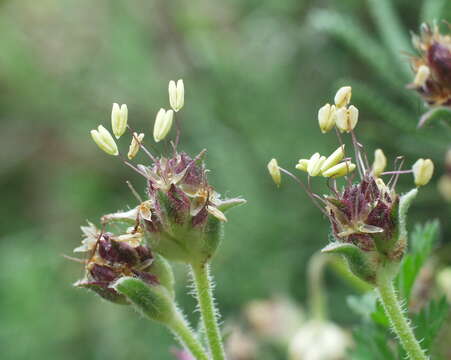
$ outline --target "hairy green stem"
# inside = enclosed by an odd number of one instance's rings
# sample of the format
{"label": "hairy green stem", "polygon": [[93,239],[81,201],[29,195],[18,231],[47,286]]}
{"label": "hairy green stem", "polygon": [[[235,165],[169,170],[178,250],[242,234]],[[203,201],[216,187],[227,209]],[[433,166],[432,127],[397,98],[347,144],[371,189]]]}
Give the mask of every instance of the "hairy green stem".
{"label": "hairy green stem", "polygon": [[397,297],[391,276],[381,276],[378,278],[377,288],[381,302],[393,328],[399,339],[410,360],[427,360],[429,359],[424,352],[415,336],[407,318],[404,315],[403,310],[397,298]]}
{"label": "hairy green stem", "polygon": [[168,326],[170,330],[174,333],[181,343],[183,347],[189,350],[196,360],[209,360],[208,356],[201,344],[194,334],[192,330],[189,326],[186,320],[178,310],[172,322]]}
{"label": "hairy green stem", "polygon": [[225,355],[223,345],[218,323],[217,314],[215,307],[212,291],[212,286],[209,271],[209,263],[203,264],[191,264],[192,273],[197,295],[198,302],[203,324],[211,354],[213,360],[225,360]]}

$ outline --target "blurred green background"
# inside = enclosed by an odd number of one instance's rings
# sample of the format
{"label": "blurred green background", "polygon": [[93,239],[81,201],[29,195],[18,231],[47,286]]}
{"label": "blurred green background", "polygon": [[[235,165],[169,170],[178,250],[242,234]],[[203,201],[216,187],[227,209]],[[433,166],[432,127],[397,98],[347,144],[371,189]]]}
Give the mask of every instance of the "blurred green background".
{"label": "blurred green background", "polygon": [[[112,102],[127,103],[131,125],[147,132],[148,144],[156,111],[167,104],[167,84],[170,79],[185,79],[186,103],[181,115],[183,123],[182,148],[193,154],[206,147],[210,180],[217,190],[231,196],[242,195],[249,204],[230,212],[225,239],[214,264],[217,300],[224,318],[237,317],[241,306],[250,300],[283,293],[304,304],[306,297],[305,273],[308,257],[327,243],[328,223],[295,184],[284,177],[282,187],[277,190],[267,174],[266,162],[276,156],[280,164],[291,169],[298,159],[314,152],[329,153],[337,147],[334,135],[320,135],[316,119],[317,109],[332,98],[341,78],[355,79],[372,88],[375,96],[365,103],[356,96],[353,103],[360,108],[359,136],[370,154],[381,146],[389,157],[404,153],[408,167],[419,157],[431,157],[437,164],[433,184],[423,189],[412,211],[411,222],[435,218],[441,219],[445,241],[451,235],[449,207],[436,191],[435,182],[443,171],[444,154],[450,138],[437,123],[422,132],[415,129],[419,117],[425,110],[420,100],[404,88],[405,81],[391,94],[378,74],[351,50],[314,24],[318,8],[350,16],[377,42],[379,34],[366,1],[250,0],[149,1],[91,0],[4,1],[0,1],[0,185],[1,196],[0,271],[0,358],[4,360],[37,359],[172,359],[168,350],[175,342],[164,329],[137,316],[130,308],[114,306],[70,285],[83,275],[80,265],[64,259],[81,240],[79,226],[87,220],[97,221],[102,214],[134,205],[134,199],[124,182],[129,179],[138,187],[144,186],[142,179],[119,161],[99,151],[90,138],[89,131],[100,123],[108,125]],[[327,285],[333,300],[332,319],[347,326],[355,321],[343,301],[350,289],[329,273]],[[407,98],[411,110],[401,132],[395,121],[388,121],[369,105],[380,97],[399,104]],[[422,1],[400,0],[393,3],[405,31],[419,29]],[[194,300],[186,293],[187,283],[182,266],[177,270],[179,301],[194,320]],[[407,175],[398,186],[400,192],[407,191],[413,180]],[[449,2],[443,13],[450,20]]]}

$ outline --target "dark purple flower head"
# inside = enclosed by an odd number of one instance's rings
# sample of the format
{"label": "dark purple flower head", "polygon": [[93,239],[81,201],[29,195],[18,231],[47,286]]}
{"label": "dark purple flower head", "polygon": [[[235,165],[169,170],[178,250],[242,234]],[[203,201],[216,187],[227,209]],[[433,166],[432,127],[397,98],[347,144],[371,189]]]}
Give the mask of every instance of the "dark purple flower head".
{"label": "dark purple flower head", "polygon": [[411,58],[411,65],[416,77],[413,82],[409,84],[409,88],[415,89],[430,106],[451,106],[451,35],[445,35],[441,34],[437,25],[430,26],[424,23],[421,28],[420,35],[413,35],[412,39],[414,46],[418,52],[418,55]]}

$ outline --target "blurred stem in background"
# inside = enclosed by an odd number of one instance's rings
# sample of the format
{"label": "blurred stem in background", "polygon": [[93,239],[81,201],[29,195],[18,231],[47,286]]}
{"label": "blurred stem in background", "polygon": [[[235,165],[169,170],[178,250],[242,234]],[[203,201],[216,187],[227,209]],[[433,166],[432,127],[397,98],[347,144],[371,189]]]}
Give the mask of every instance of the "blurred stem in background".
{"label": "blurred stem in background", "polygon": [[340,256],[318,252],[313,254],[309,260],[307,273],[308,279],[310,315],[314,319],[324,321],[328,319],[326,289],[324,285],[324,274],[328,266],[343,280],[355,290],[360,293],[364,293],[373,290],[371,286],[354,275],[351,272],[345,260]]}

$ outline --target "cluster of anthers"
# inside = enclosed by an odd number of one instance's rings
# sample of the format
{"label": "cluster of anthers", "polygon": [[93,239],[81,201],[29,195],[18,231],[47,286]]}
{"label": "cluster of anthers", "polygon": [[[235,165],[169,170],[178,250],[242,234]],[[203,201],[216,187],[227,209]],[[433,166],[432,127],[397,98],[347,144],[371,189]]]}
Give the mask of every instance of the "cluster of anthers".
{"label": "cluster of anthers", "polygon": [[[308,181],[305,183],[289,171],[279,166],[276,159],[272,159],[268,165],[269,172],[276,184],[280,186],[282,173],[292,177],[303,188],[314,203],[330,221],[334,237],[339,242],[352,244],[364,251],[380,250],[392,242],[398,227],[397,211],[399,204],[399,197],[394,188],[401,174],[412,173],[416,187],[429,183],[433,173],[433,162],[429,159],[418,159],[409,170],[402,170],[403,158],[398,156],[394,163],[395,171],[385,171],[387,160],[381,148],[376,150],[373,163],[371,167],[363,146],[358,141],[354,130],[358,121],[358,109],[350,103],[352,91],[351,86],[346,86],[339,89],[334,98],[335,105],[326,104],[318,110],[319,127],[324,134],[334,129],[341,145],[332,154],[327,157],[317,153],[313,154],[309,159],[300,159],[295,168],[308,173]],[[311,186],[311,178],[321,176],[327,179],[327,184],[331,193],[327,195],[320,195],[313,192]],[[351,140],[354,150],[354,160],[346,152],[342,133],[350,134]],[[337,181],[341,177],[345,177],[345,185],[340,190]],[[360,180],[354,184],[355,170],[357,171]],[[391,176],[387,183],[381,178],[385,176]],[[391,247],[391,256],[397,256],[395,250]]]}
{"label": "cluster of anthers", "polygon": [[449,34],[445,35],[441,34],[437,24],[430,25],[422,23],[419,35],[413,34],[412,39],[413,44],[419,55],[411,57],[411,65],[416,77],[408,87],[417,91],[430,106],[451,106],[451,37]]}
{"label": "cluster of anthers", "polygon": [[[73,251],[88,253],[88,259],[83,261],[86,271],[85,278],[75,284],[89,288],[102,296],[116,302],[121,302],[120,298],[111,286],[115,281],[124,276],[137,277],[151,285],[159,282],[156,275],[152,273],[152,265],[158,254],[170,260],[182,261],[186,263],[201,262],[211,258],[218,244],[222,222],[227,221],[224,211],[245,201],[241,198],[223,199],[207,182],[207,171],[202,159],[206,151],[202,151],[196,156],[192,158],[185,153],[177,150],[180,132],[178,125],[175,143],[171,141],[173,153],[170,157],[153,155],[143,144],[144,134],[133,131],[128,123],[128,106],[114,103],[111,115],[112,134],[102,125],[91,131],[92,138],[99,148],[110,155],[120,156],[125,164],[143,176],[147,184],[144,200],[128,181],[129,186],[138,201],[138,205],[128,210],[105,215],[101,219],[101,230],[91,223],[82,228],[83,236],[82,245]],[[156,115],[153,131],[154,140],[158,143],[164,139],[170,131],[175,118],[174,113],[179,111],[184,105],[184,84],[182,80],[169,82],[169,101],[172,109],[168,110],[161,108]],[[126,158],[121,155],[114,137],[118,140],[128,130],[133,134]],[[129,161],[135,158],[141,148],[150,160],[151,165],[133,164]]]}

